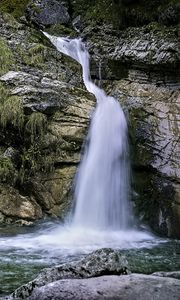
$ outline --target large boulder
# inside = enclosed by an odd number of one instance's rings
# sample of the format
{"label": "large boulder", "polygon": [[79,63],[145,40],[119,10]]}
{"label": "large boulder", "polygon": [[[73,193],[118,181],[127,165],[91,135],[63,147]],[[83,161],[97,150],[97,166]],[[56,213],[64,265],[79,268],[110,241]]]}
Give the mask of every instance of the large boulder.
{"label": "large boulder", "polygon": [[34,0],[30,2],[30,3],[27,7],[26,14],[27,18],[32,22],[40,26],[47,26],[55,24],[66,24],[70,21],[70,17],[68,11],[68,10],[63,1],[51,0],[44,0],[40,1],[38,0]]}
{"label": "large boulder", "polygon": [[[118,299],[125,300],[143,300],[145,299],[150,300],[155,299],[164,300],[168,300],[172,299],[177,300],[179,299],[180,287],[180,281],[176,279],[159,277],[149,275],[135,274],[130,275],[122,276],[117,276],[113,275],[109,276],[101,276],[97,278],[81,279],[71,279],[59,280],[38,288],[35,288],[30,296],[25,299],[34,300],[57,299],[78,300],[80,299],[85,300],[101,300],[105,299],[112,300]],[[18,299],[22,299],[20,296]]]}
{"label": "large boulder", "polygon": [[75,300],[83,299],[81,300],[101,300],[105,299],[112,300],[120,299],[125,300],[153,300],[151,299],[168,300],[173,299],[178,300],[180,291],[180,281],[175,279],[163,278],[158,278],[150,275],[134,274],[125,276],[102,276],[97,278],[85,279],[70,279],[57,281],[40,288],[35,289],[32,294],[28,299],[31,300],[60,299]]}
{"label": "large boulder", "polygon": [[37,278],[27,284],[22,286],[15,291],[8,299],[28,299],[31,295],[35,288],[40,287],[53,282],[56,282],[57,280],[73,278],[74,279],[97,277],[105,275],[115,275],[128,274],[129,272],[128,268],[128,264],[124,256],[121,255],[119,251],[107,248],[103,249],[97,250],[88,255],[83,259],[77,262],[55,266],[55,267],[43,270],[38,276]]}

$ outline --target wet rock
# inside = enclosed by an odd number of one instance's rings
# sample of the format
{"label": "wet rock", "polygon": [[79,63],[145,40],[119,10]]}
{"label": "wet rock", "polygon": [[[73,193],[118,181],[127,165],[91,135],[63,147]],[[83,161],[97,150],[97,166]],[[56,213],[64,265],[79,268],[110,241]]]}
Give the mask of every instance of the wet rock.
{"label": "wet rock", "polygon": [[70,17],[66,6],[64,2],[59,1],[55,0],[44,0],[40,1],[36,0],[34,0],[30,2],[30,3],[27,7],[26,14],[28,19],[32,22],[40,26],[42,25],[45,26],[56,24],[68,24],[70,20]]}
{"label": "wet rock", "polygon": [[179,117],[179,91],[175,88],[163,85],[158,87],[154,84],[141,83],[128,80],[122,80],[117,82],[111,91],[115,97],[120,99],[127,111],[127,115],[129,123],[131,143],[133,146],[132,157],[134,172],[134,188],[137,193],[135,201],[137,210],[143,221],[148,223],[157,231],[162,234],[170,236],[180,236],[179,209],[179,180],[180,176],[179,169],[178,146],[179,148],[178,140],[177,121]]}
{"label": "wet rock", "polygon": [[88,278],[100,276],[105,275],[110,275],[114,274],[116,275],[125,274],[129,274],[128,268],[128,264],[124,256],[121,255],[118,250],[114,250],[107,248],[95,251],[88,255],[83,259],[77,262],[62,265],[58,266],[48,269],[46,269],[40,273],[36,279],[23,286],[19,288],[13,293],[9,299],[28,299],[32,294],[35,288],[39,287],[44,286],[49,283],[62,279],[75,278]]}

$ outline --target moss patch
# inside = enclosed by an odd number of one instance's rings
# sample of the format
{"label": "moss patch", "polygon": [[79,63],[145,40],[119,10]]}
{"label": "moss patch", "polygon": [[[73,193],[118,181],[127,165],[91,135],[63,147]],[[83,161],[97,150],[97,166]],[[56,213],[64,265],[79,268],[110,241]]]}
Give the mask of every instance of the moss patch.
{"label": "moss patch", "polygon": [[61,35],[65,36],[63,35],[67,36],[67,35],[72,37],[77,35],[77,33],[73,30],[72,29],[65,26],[61,24],[55,24],[51,26],[49,26],[51,27],[45,30],[50,34],[55,35]]}
{"label": "moss patch", "polygon": [[17,172],[10,158],[2,157],[1,155],[0,160],[0,181],[6,183],[15,183],[15,182],[17,178]]}
{"label": "moss patch", "polygon": [[125,28],[129,26],[139,26],[146,25],[152,22],[159,22],[168,26],[175,25],[179,22],[179,16],[180,6],[178,0],[153,0],[149,1],[141,0],[91,0],[78,0],[72,2],[71,5],[72,5],[71,9],[74,15],[74,16],[81,15],[84,19],[86,23],[102,24],[103,23],[113,24],[117,28]]}
{"label": "moss patch", "polygon": [[18,18],[24,15],[25,10],[27,5],[29,2],[29,0],[1,0],[0,6],[0,10],[3,12],[9,13],[11,14],[16,18]]}
{"label": "moss patch", "polygon": [[31,66],[34,66],[38,68],[44,68],[44,64],[46,59],[47,52],[47,48],[42,44],[41,43],[37,43],[28,49],[23,49],[25,48],[21,45],[18,45],[17,48],[17,52],[19,53],[20,57],[24,64]]}
{"label": "moss patch", "polygon": [[9,93],[7,89],[1,84],[0,85],[0,124],[3,129],[5,129],[8,124],[12,124],[11,125],[20,129],[22,129],[24,122],[24,116],[22,99],[20,97],[16,96],[9,96]]}
{"label": "moss patch", "polygon": [[1,38],[0,39],[0,75],[2,75],[6,73],[8,71],[14,66],[15,62],[14,56],[11,50],[6,42]]}
{"label": "moss patch", "polygon": [[47,129],[47,117],[43,114],[39,112],[35,112],[31,114],[25,128],[27,133],[31,134],[30,135],[30,138],[32,143],[36,140],[38,139],[39,141],[43,139],[44,136]]}

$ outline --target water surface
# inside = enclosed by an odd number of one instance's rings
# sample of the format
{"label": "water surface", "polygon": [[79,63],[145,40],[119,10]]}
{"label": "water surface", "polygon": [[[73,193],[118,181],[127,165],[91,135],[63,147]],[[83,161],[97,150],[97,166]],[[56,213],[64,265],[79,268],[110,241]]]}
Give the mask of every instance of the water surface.
{"label": "water surface", "polygon": [[79,228],[72,228],[68,225],[64,226],[56,222],[47,222],[36,227],[28,228],[5,227],[0,229],[0,294],[4,295],[9,293],[19,286],[35,278],[41,269],[55,265],[72,261],[78,260],[88,253],[100,248],[109,247],[117,249],[126,256],[129,263],[129,266],[132,272],[143,273],[149,274],[156,271],[169,271],[180,270],[180,241],[175,241],[168,239],[161,239],[143,231],[138,231],[134,230],[128,231],[111,231],[107,232],[90,230]]}

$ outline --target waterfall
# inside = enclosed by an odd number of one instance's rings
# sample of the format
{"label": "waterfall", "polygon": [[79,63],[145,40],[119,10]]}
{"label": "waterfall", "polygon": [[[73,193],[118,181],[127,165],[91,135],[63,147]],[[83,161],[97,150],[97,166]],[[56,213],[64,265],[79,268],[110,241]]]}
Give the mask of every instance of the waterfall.
{"label": "waterfall", "polygon": [[106,230],[124,230],[129,228],[132,217],[132,211],[129,198],[130,190],[129,159],[128,140],[127,136],[128,132],[126,119],[122,109],[118,101],[112,97],[106,95],[105,91],[94,84],[91,79],[90,74],[89,54],[83,42],[79,39],[71,39],[51,36],[46,33],[44,33],[56,47],[58,51],[71,57],[81,64],[82,68],[84,84],[89,92],[95,95],[97,102],[95,110],[92,117],[90,126],[86,141],[85,148],[76,176],[75,183],[74,199],[75,203],[75,209],[72,221],[73,226]]}

